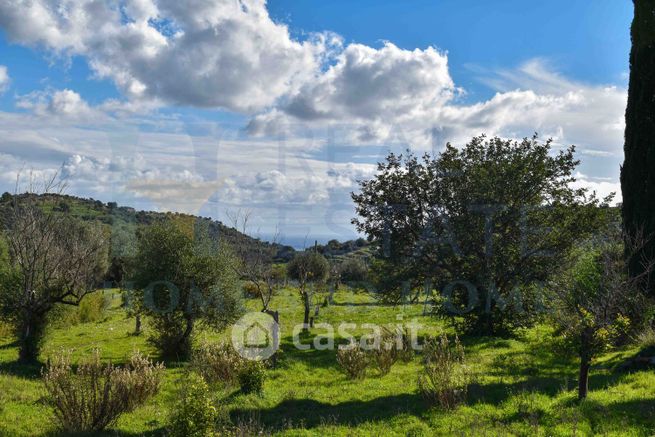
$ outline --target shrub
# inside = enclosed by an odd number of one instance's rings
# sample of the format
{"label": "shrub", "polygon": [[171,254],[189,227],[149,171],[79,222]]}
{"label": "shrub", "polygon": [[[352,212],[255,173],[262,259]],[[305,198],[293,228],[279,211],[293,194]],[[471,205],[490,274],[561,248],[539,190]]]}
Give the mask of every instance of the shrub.
{"label": "shrub", "polygon": [[456,336],[452,345],[445,334],[438,338],[433,338],[427,341],[424,350],[424,373],[418,377],[419,391],[429,403],[439,405],[445,409],[452,409],[465,400],[467,390],[472,378],[472,372],[466,364],[464,350]]}
{"label": "shrub", "polygon": [[387,344],[383,344],[378,348],[373,350],[372,353],[373,357],[373,361],[381,376],[389,373],[393,365],[397,360],[398,357],[396,349],[392,346]]}
{"label": "shrub", "polygon": [[647,326],[644,330],[637,335],[635,341],[638,346],[643,350],[648,349],[655,349],[655,330],[652,326]]}
{"label": "shrub", "polygon": [[175,406],[169,429],[169,435],[172,437],[202,437],[214,435],[214,431],[218,417],[218,411],[213,404],[207,384],[202,377],[194,373],[189,373],[182,387],[178,402]]}
{"label": "shrub", "polygon": [[75,372],[71,367],[70,352],[63,352],[50,360],[43,375],[45,386],[54,406],[56,419],[65,430],[70,432],[91,431],[99,431],[116,422],[120,415],[133,410],[158,392],[163,371],[163,364],[154,364],[138,352],[134,353],[125,367],[116,367],[110,364],[102,366],[99,351],[95,350],[90,358],[80,364]]}
{"label": "shrub", "polygon": [[264,365],[262,362],[258,361],[246,360],[240,367],[237,376],[241,391],[244,393],[262,393],[264,381],[266,375]]}
{"label": "shrub", "polygon": [[100,292],[94,292],[88,294],[83,297],[78,306],[74,306],[61,304],[56,304],[48,317],[48,323],[55,327],[67,327],[81,324],[82,323],[91,323],[103,321],[111,304],[111,295]]}
{"label": "shrub", "polygon": [[365,375],[367,365],[368,367],[369,361],[367,355],[358,344],[338,349],[337,352],[337,361],[342,369],[350,379],[362,379]]}
{"label": "shrub", "polygon": [[205,343],[193,352],[193,356],[191,364],[192,369],[202,376],[206,382],[210,383],[221,382],[228,384],[232,384],[236,382],[239,369],[242,364],[243,360],[230,343],[223,343],[213,344]]}
{"label": "shrub", "polygon": [[381,375],[385,375],[389,373],[393,364],[399,359],[399,350],[396,341],[396,334],[392,331],[384,327],[380,340],[379,347],[372,351],[373,361]]}
{"label": "shrub", "polygon": [[111,295],[103,292],[97,292],[89,294],[83,298],[77,310],[78,318],[79,323],[85,323],[102,321],[105,318],[106,312],[109,308],[111,304]]}

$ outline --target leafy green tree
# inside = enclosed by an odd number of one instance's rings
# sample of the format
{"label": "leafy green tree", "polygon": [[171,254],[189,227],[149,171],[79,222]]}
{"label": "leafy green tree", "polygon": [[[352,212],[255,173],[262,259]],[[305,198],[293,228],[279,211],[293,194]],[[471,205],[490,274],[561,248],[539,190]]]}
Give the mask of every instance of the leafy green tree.
{"label": "leafy green tree", "polygon": [[[636,253],[628,262],[631,275],[636,278],[643,274],[643,258],[655,259],[655,182],[655,0],[634,0],[634,18],[631,29],[632,47],[630,58],[630,72],[624,149],[625,159],[621,170],[622,208],[623,219],[627,237],[634,238],[641,235],[646,237],[647,241],[640,253]],[[651,294],[655,295],[655,279],[652,275],[645,284]]]}
{"label": "leafy green tree", "polygon": [[[581,254],[571,270],[553,283],[552,289],[554,296],[550,301],[552,306],[554,319],[570,350],[575,352],[580,359],[578,393],[579,400],[586,398],[588,391],[588,383],[590,368],[595,357],[612,346],[616,339],[625,336],[644,308],[644,301],[635,279],[628,276],[626,265],[623,255],[625,250],[619,238],[607,238]],[[643,275],[651,270],[653,266],[648,266]]]}
{"label": "leafy green tree", "polygon": [[298,281],[299,291],[304,308],[304,317],[303,322],[305,331],[309,328],[311,304],[312,304],[312,297],[317,287],[325,283],[328,277],[330,271],[330,267],[329,263],[325,257],[313,251],[306,251],[297,254],[287,265],[287,273],[288,277]]}
{"label": "leafy green tree", "polygon": [[460,150],[449,144],[436,158],[426,154],[420,159],[410,152],[406,156],[391,154],[378,167],[378,173],[373,179],[360,182],[361,191],[352,195],[358,215],[352,222],[378,246],[378,261],[373,264],[374,272],[386,272],[387,277],[396,280],[395,284],[387,283],[382,291],[391,300],[398,300],[410,290],[422,289],[427,281],[447,296],[439,310],[467,332],[490,335],[507,333],[518,327],[530,324],[537,315],[540,303],[538,284],[560,270],[572,248],[595,231],[607,212],[598,206],[606,205],[585,190],[572,188],[573,173],[578,163],[574,158],[574,146],[552,155],[551,141],[539,142],[536,137],[515,141],[480,136],[474,138]]}
{"label": "leafy green tree", "polygon": [[149,226],[143,229],[139,237],[135,256],[133,260],[133,278],[135,287],[142,299],[143,312],[149,317],[154,334],[150,339],[165,357],[185,359],[190,355],[195,325],[200,322],[217,329],[222,329],[236,318],[242,310],[242,302],[234,265],[236,260],[229,249],[215,241],[200,222],[189,223],[170,219]]}
{"label": "leafy green tree", "polygon": [[16,196],[4,224],[8,250],[9,266],[0,270],[0,314],[15,327],[19,344],[19,360],[28,362],[37,360],[47,325],[48,316],[57,304],[78,306],[86,295],[95,291],[107,268],[108,260],[108,243],[106,233],[99,224],[87,224],[51,208],[49,212],[44,212],[46,205],[36,205],[30,196],[22,197]]}

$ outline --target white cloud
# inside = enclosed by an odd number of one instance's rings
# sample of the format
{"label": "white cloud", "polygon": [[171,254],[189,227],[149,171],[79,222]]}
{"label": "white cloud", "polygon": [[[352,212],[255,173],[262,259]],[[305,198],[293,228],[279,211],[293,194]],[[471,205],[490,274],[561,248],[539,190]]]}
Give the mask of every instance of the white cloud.
{"label": "white cloud", "polygon": [[[172,104],[226,109],[253,115],[247,131],[264,136],[283,134],[292,136],[336,124],[347,125],[350,133],[346,140],[356,143],[380,143],[397,142],[424,149],[449,141],[460,143],[482,132],[504,136],[525,136],[537,131],[562,143],[576,143],[588,154],[620,154],[626,90],[618,87],[590,85],[565,79],[543,59],[534,59],[513,70],[481,71],[482,80],[499,91],[490,100],[464,105],[457,97],[462,94],[450,76],[447,55],[433,48],[404,50],[388,42],[378,49],[357,43],[344,46],[341,38],[331,33],[316,34],[303,41],[292,37],[287,27],[270,19],[264,0],[195,0],[183,3],[172,0],[127,0],[119,4],[97,0],[35,0],[28,2],[0,1],[0,24],[12,40],[42,47],[63,55],[84,55],[97,76],[112,79],[128,98],[128,102],[108,101],[98,110],[128,114],[158,105]],[[71,94],[60,110],[76,107]]]}
{"label": "white cloud", "polygon": [[10,77],[8,73],[8,70],[6,66],[0,65],[0,94],[4,93],[7,89],[9,85],[10,79]]}
{"label": "white cloud", "polygon": [[76,120],[85,119],[99,121],[104,117],[102,113],[91,107],[88,104],[78,93],[69,89],[57,90],[35,91],[17,98],[16,105],[19,108],[31,110],[36,116],[52,116],[60,118],[67,118]]}
{"label": "white cloud", "polygon": [[596,193],[597,197],[601,199],[613,194],[612,204],[616,204],[622,202],[622,196],[620,182],[609,179],[591,177],[579,172],[575,174],[576,180],[571,186],[575,188],[586,188]]}
{"label": "white cloud", "polygon": [[[560,145],[576,144],[582,153],[592,155],[619,156],[622,148],[627,90],[614,86],[590,85],[569,80],[561,76],[542,60],[532,60],[511,71],[487,72],[486,82],[496,87],[498,92],[488,100],[464,105],[457,100],[458,90],[449,77],[446,57],[431,49],[424,51],[402,51],[388,44],[382,49],[360,48],[372,58],[356,57],[365,67],[361,69],[348,65],[347,57],[342,55],[339,62],[313,85],[304,87],[287,104],[254,117],[249,126],[252,134],[269,135],[281,132],[291,136],[296,128],[323,130],[329,125],[339,122],[351,132],[346,141],[360,144],[405,143],[418,149],[441,148],[448,141],[461,144],[482,133],[507,137],[523,137],[538,132],[544,137],[551,137]],[[385,65],[398,65],[398,71],[375,67],[377,58]],[[367,72],[360,75],[342,73],[350,70]]]}
{"label": "white cloud", "polygon": [[303,42],[291,39],[286,26],[271,21],[263,0],[197,0],[181,3],[176,0],[129,0],[121,4],[96,0],[37,0],[22,2],[0,1],[0,24],[13,41],[46,48],[62,55],[84,55],[97,76],[112,79],[129,99],[156,99],[175,104],[205,107],[220,107],[243,112],[250,112],[265,108],[309,79],[318,71],[323,55],[327,53],[329,45],[339,43],[338,39],[329,35],[318,35]]}

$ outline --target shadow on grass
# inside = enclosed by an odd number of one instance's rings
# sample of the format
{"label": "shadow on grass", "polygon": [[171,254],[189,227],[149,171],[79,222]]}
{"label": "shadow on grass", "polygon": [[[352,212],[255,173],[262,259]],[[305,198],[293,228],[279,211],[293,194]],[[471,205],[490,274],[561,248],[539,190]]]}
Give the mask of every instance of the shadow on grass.
{"label": "shadow on grass", "polygon": [[18,340],[14,340],[16,341],[6,343],[1,345],[0,346],[0,350],[10,349],[13,348],[17,348],[19,347],[19,343]]}
{"label": "shadow on grass", "polygon": [[498,405],[520,392],[536,392],[552,396],[556,395],[562,388],[562,380],[554,377],[531,377],[526,380],[512,383],[493,383],[479,384],[475,383],[470,385],[468,390],[467,401],[469,405],[480,403]]}
{"label": "shadow on grass", "polygon": [[4,362],[0,362],[0,374],[4,374],[17,377],[31,379],[41,378],[41,370],[44,366],[44,364],[40,362],[29,363],[25,363],[17,361],[6,361]]}
{"label": "shadow on grass", "polygon": [[41,435],[40,437],[135,437],[139,436],[149,437],[162,436],[166,435],[166,431],[163,427],[154,430],[140,433],[134,432],[128,432],[109,429],[101,431],[89,432],[78,432],[56,431],[46,433]]}
{"label": "shadow on grass", "polygon": [[[303,363],[314,368],[336,368],[337,364],[334,350],[319,350],[314,348],[313,341],[316,333],[301,333],[299,337],[300,342],[304,345],[309,345],[311,349],[305,350],[300,350],[294,345],[292,336],[284,337],[281,341],[281,347],[282,353],[279,354],[278,368],[285,368],[294,361]],[[339,344],[338,338],[334,344]]]}
{"label": "shadow on grass", "polygon": [[325,423],[352,426],[365,422],[387,420],[391,417],[400,414],[410,414],[418,416],[429,409],[419,394],[400,394],[381,397],[366,401],[349,401],[333,405],[310,399],[292,399],[283,401],[274,407],[266,409],[236,409],[232,411],[231,415],[234,422],[256,416],[267,426],[276,429],[282,429],[290,424],[307,428],[314,428]]}
{"label": "shadow on grass", "polygon": [[599,433],[608,427],[621,426],[625,428],[630,427],[638,427],[648,432],[650,436],[655,430],[655,398],[652,399],[643,399],[620,402],[614,402],[607,405],[600,404],[595,401],[587,399],[581,405],[582,414],[594,425],[594,431]]}

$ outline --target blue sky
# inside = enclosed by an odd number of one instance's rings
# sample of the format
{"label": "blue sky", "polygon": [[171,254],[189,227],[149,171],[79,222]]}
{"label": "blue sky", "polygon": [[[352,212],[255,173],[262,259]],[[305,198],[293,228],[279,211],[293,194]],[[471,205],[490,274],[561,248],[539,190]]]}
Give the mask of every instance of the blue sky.
{"label": "blue sky", "polygon": [[[627,81],[631,2],[614,0],[529,2],[512,0],[486,1],[365,1],[197,0],[189,4],[167,0],[36,0],[32,3],[8,2],[0,4],[0,150],[2,173],[0,190],[10,190],[21,167],[46,176],[60,167],[70,186],[69,193],[146,208],[194,212],[225,220],[225,209],[252,209],[253,232],[266,236],[279,228],[289,241],[304,238],[349,238],[355,234],[348,222],[353,213],[348,193],[357,188],[356,180],[373,175],[373,164],[391,149],[438,150],[447,140],[458,144],[479,133],[519,138],[536,131],[554,138],[557,147],[575,143],[581,152],[580,183],[604,194],[617,190]],[[169,25],[165,33],[157,23]]]}
{"label": "blue sky", "polygon": [[491,69],[512,67],[530,58],[543,57],[553,60],[568,77],[591,82],[612,83],[624,81],[623,75],[628,69],[628,55],[630,47],[629,28],[632,16],[632,2],[627,0],[555,0],[541,1],[507,0],[488,1],[480,0],[419,0],[413,1],[363,0],[359,1],[337,0],[326,2],[315,0],[274,0],[269,2],[269,11],[274,18],[285,22],[298,32],[331,30],[345,36],[350,41],[374,45],[386,39],[405,49],[434,46],[448,51],[452,74],[456,82],[481,98],[489,97],[490,90],[477,82],[469,66],[478,66]]}

